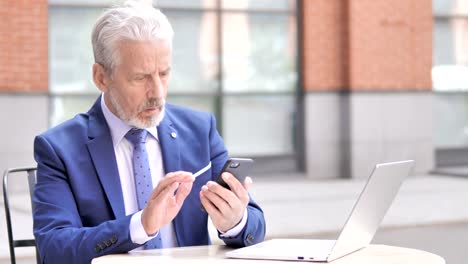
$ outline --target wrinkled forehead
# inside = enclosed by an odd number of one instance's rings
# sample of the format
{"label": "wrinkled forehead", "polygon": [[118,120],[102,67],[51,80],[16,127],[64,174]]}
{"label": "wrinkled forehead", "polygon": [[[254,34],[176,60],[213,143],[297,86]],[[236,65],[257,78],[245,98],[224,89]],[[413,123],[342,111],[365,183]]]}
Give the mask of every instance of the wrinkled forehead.
{"label": "wrinkled forehead", "polygon": [[172,56],[172,48],[170,42],[166,40],[137,41],[131,40],[122,40],[117,45],[117,52],[119,57],[117,67],[124,67],[130,69],[144,70],[147,71],[170,67],[172,62],[171,60]]}

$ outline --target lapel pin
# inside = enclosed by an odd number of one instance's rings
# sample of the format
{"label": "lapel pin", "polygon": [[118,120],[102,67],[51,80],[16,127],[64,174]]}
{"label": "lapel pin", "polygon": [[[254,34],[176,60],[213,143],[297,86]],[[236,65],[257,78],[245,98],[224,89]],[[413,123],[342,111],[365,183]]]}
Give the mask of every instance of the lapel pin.
{"label": "lapel pin", "polygon": [[171,132],[171,136],[172,138],[176,138],[177,136],[178,135],[174,132]]}

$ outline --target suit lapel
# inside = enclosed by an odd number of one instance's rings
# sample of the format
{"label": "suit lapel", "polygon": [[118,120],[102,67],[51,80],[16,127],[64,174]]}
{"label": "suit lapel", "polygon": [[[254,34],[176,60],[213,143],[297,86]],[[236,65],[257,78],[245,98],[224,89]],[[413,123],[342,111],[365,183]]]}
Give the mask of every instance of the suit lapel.
{"label": "suit lapel", "polygon": [[90,117],[89,122],[88,133],[90,140],[87,144],[87,146],[99,178],[115,216],[117,218],[125,216],[125,211],[120,179],[113,146],[111,135],[100,106],[101,99],[99,98],[89,112]]}
{"label": "suit lapel", "polygon": [[[90,139],[87,146],[99,178],[110,204],[116,218],[125,216],[125,211],[120,179],[113,146],[111,135],[100,106],[100,96],[89,112],[89,125],[88,132]],[[158,127],[158,136],[160,143],[165,174],[166,173],[177,171],[181,169],[180,160],[179,135],[171,120],[169,111],[166,109],[166,116]],[[175,230],[181,223],[180,217],[175,217]],[[178,234],[177,239],[182,247]]]}
{"label": "suit lapel", "polygon": [[[165,173],[173,172],[181,170],[180,157],[179,140],[179,135],[170,117],[170,110],[166,108],[166,114],[163,120],[158,127],[158,136],[160,143]],[[179,246],[185,246],[186,243],[178,231],[183,229],[183,220],[179,211],[179,213],[173,221],[173,224],[176,237]]]}
{"label": "suit lapel", "polygon": [[173,172],[177,171],[181,169],[180,163],[179,136],[169,116],[168,110],[166,110],[166,115],[163,120],[158,127],[158,135],[160,143],[165,173]]}

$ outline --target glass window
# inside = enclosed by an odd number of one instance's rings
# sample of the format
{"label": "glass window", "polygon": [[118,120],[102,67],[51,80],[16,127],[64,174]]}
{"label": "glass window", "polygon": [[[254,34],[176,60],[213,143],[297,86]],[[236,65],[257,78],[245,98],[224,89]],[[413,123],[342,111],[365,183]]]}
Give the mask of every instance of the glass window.
{"label": "glass window", "polygon": [[52,109],[51,118],[50,123],[51,121],[51,127],[57,125],[71,118],[77,114],[87,112],[91,107],[97,99],[98,95],[94,96],[90,95],[88,96],[54,96],[52,99]]}
{"label": "glass window", "polygon": [[201,12],[169,10],[165,12],[173,27],[175,33],[173,43],[173,67],[170,84],[170,89],[172,93],[180,92],[189,93],[213,93],[217,91],[219,86],[218,77],[219,68],[217,39],[216,35],[218,30],[216,26],[217,15],[213,12]]}
{"label": "glass window", "polygon": [[454,44],[454,40],[452,27],[449,19],[436,19],[434,22],[434,35],[433,37],[434,41],[433,46],[434,44],[433,55],[433,65],[453,64],[455,63],[454,48],[453,50]]}
{"label": "glass window", "polygon": [[[297,157],[295,138],[295,127],[297,76],[297,44],[295,0],[157,0],[157,4],[168,17],[174,29],[172,77],[169,86],[168,102],[215,114],[218,119],[218,128],[226,142],[231,155],[258,157]],[[93,25],[103,9],[111,5],[110,0],[49,0],[49,40],[51,108],[51,124],[55,125],[81,112],[86,112],[93,104],[99,93],[92,80],[92,65],[94,61],[91,44],[91,33]]]}
{"label": "glass window", "polygon": [[157,4],[154,6],[165,8],[169,7],[172,8],[216,8],[217,6],[218,1],[216,0],[156,0],[158,1],[153,1]]}
{"label": "glass window", "polygon": [[435,123],[437,126],[435,130],[435,142],[437,147],[450,148],[464,146],[468,146],[468,95],[457,93],[436,93],[434,97],[434,109]]}
{"label": "glass window", "polygon": [[[87,112],[98,98],[98,94],[96,95],[65,96],[54,96],[52,99],[51,127],[57,125],[63,122],[79,113]],[[187,107],[200,111],[211,112],[211,113],[215,112],[215,101],[213,97],[203,96],[174,96],[169,95],[166,102]]]}
{"label": "glass window", "polygon": [[295,6],[295,0],[222,0],[222,7],[226,9],[248,9],[267,10],[271,11],[276,10],[294,10]]}
{"label": "glass window", "polygon": [[468,45],[468,18],[466,19],[436,19],[434,26],[434,65],[461,64],[468,64],[468,49],[466,48]]}
{"label": "glass window", "polygon": [[170,93],[167,99],[167,102],[173,104],[191,108],[196,110],[214,113],[216,109],[215,108],[215,97],[211,96],[182,96],[178,95],[172,97]]}
{"label": "glass window", "polygon": [[115,5],[116,1],[117,0],[48,0],[49,6],[55,6],[53,7],[60,6],[76,6],[74,7],[86,6],[90,7],[91,6],[95,6],[99,7],[110,6]]}
{"label": "glass window", "polygon": [[103,9],[102,8],[90,7],[49,7],[49,46],[50,88],[51,92],[56,93],[98,92],[92,81],[92,72],[91,68],[94,61],[91,40],[91,33],[94,23]]}
{"label": "glass window", "polygon": [[432,78],[434,94],[434,128],[435,144],[437,148],[466,148],[468,144],[468,97],[466,93],[468,87],[468,1],[462,0],[433,0],[434,25],[433,44],[433,59]]}
{"label": "glass window", "polygon": [[[217,6],[218,0],[153,0],[154,6],[164,8],[214,8]],[[66,6],[66,5],[71,6],[99,6],[97,7],[110,6],[117,4],[115,3],[123,2],[123,0],[48,0],[49,4],[55,6],[59,5]]]}
{"label": "glass window", "polygon": [[433,11],[434,15],[438,16],[443,15],[441,16],[462,15],[468,15],[468,2],[465,0],[433,0]]}
{"label": "glass window", "polygon": [[293,153],[293,124],[295,109],[294,96],[225,96],[223,107],[223,133],[225,142],[229,150],[231,156],[241,155],[256,156],[289,155]]}
{"label": "glass window", "polygon": [[274,20],[269,14],[228,13],[223,16],[223,72],[224,76],[223,85],[224,91],[231,92],[276,92],[295,91],[297,81],[296,66],[296,37],[293,17],[286,15],[276,15]]}

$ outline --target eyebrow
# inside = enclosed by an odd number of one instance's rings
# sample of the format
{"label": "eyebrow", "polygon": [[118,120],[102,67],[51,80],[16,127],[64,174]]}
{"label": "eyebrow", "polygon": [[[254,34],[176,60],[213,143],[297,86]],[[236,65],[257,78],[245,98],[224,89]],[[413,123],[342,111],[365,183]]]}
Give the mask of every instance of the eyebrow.
{"label": "eyebrow", "polygon": [[133,72],[130,74],[135,75],[146,75],[149,73],[141,71],[135,71],[137,72]]}
{"label": "eyebrow", "polygon": [[164,70],[161,72],[166,72],[171,70],[171,67],[169,67]]}
{"label": "eyebrow", "polygon": [[[146,72],[138,70],[139,71],[132,72],[133,75],[145,75],[152,74],[147,72]],[[171,67],[169,67],[165,69],[161,72],[166,72],[171,70]]]}

